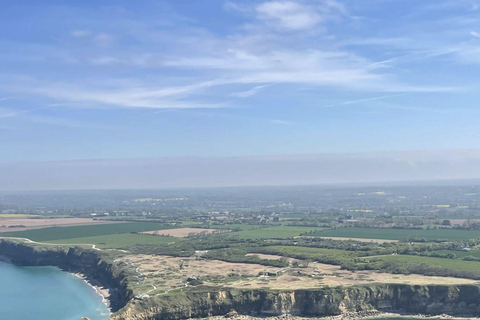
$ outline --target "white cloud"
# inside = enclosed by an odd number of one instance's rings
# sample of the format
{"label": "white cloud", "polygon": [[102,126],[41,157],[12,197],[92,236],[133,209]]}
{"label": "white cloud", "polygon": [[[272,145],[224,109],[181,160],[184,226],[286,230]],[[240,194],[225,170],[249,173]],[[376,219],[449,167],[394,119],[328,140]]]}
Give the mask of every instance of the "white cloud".
{"label": "white cloud", "polygon": [[114,41],[114,36],[111,35],[106,33],[99,33],[95,35],[93,39],[98,45],[103,47],[107,47],[112,45]]}
{"label": "white cloud", "polygon": [[273,123],[283,125],[294,125],[295,123],[291,121],[282,120],[278,119],[271,119],[273,120],[269,120]]}
{"label": "white cloud", "polygon": [[253,96],[257,94],[265,88],[271,85],[268,84],[266,85],[264,85],[256,86],[250,89],[245,91],[236,92],[229,94],[232,96],[240,98],[247,98]]}
{"label": "white cloud", "polygon": [[95,32],[88,30],[75,30],[70,33],[71,37],[79,38],[83,38],[88,39],[94,42],[98,45],[102,47],[106,47],[111,46],[114,42],[115,38],[113,35],[102,32]]}
{"label": "white cloud", "polygon": [[93,58],[90,60],[93,64],[100,65],[106,65],[117,64],[122,62],[121,60],[115,57],[109,56],[104,56],[102,57]]}
{"label": "white cloud", "polygon": [[72,31],[71,34],[74,37],[84,37],[88,36],[92,34],[91,31],[87,30],[74,30],[76,31]]}
{"label": "white cloud", "polygon": [[248,6],[243,4],[237,3],[230,1],[226,1],[223,6],[224,9],[228,11],[236,11],[238,12],[247,13],[251,11],[251,8]]}
{"label": "white cloud", "polygon": [[60,83],[38,83],[31,93],[38,94],[55,99],[57,101],[77,103],[92,107],[98,106],[106,106],[130,108],[147,108],[170,109],[177,108],[181,109],[188,108],[217,108],[223,106],[220,104],[199,102],[183,99],[208,88],[214,86],[217,82],[211,81],[182,86],[155,88],[144,86],[134,88],[122,86],[114,86],[114,88],[95,88],[85,85],[67,85]]}
{"label": "white cloud", "polygon": [[269,1],[261,4],[256,7],[256,10],[258,14],[258,18],[268,23],[272,23],[281,28],[289,30],[299,30],[310,29],[322,22],[322,18],[311,8],[296,2],[288,1]]}
{"label": "white cloud", "polygon": [[471,35],[474,37],[479,38],[480,38],[480,33],[473,31],[471,31],[470,34]]}

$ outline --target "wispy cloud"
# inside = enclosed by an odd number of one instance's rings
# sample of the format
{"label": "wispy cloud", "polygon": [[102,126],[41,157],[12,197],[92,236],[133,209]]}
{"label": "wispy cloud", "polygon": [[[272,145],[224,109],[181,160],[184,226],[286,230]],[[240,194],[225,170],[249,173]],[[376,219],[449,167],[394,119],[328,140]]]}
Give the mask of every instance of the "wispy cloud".
{"label": "wispy cloud", "polygon": [[[107,25],[101,21],[88,28],[68,29],[64,33],[70,43],[61,46],[61,57],[85,68],[85,73],[97,79],[94,85],[83,77],[72,76],[70,80],[55,79],[55,72],[47,78],[41,75],[34,82],[20,81],[12,86],[12,80],[4,78],[5,87],[14,87],[13,92],[39,96],[49,99],[48,104],[60,106],[179,109],[188,108],[213,108],[228,106],[229,102],[225,97],[248,98],[256,95],[272,83],[290,85],[285,89],[293,91],[300,85],[371,92],[453,92],[456,87],[440,84],[434,79],[428,83],[417,83],[401,78],[406,74],[397,67],[413,61],[449,55],[466,62],[475,60],[478,50],[473,44],[438,45],[434,40],[425,41],[410,34],[396,34],[389,37],[374,36],[358,37],[349,40],[327,32],[309,32],[327,29],[339,21],[351,22],[353,16],[343,2],[335,0],[272,0],[252,2],[242,2],[232,0],[224,2],[225,15],[234,11],[244,18],[236,27],[220,34],[182,20],[163,21],[161,25],[153,19],[130,20],[117,18],[115,25]],[[117,66],[116,72],[126,74],[128,84],[112,84],[109,76],[112,66]],[[379,47],[393,55],[380,59],[368,51],[377,51]],[[52,50],[44,50],[43,54],[54,60]],[[171,83],[162,79],[167,75],[175,74]],[[440,39],[427,34],[426,39]],[[251,89],[243,90],[247,84]]]}
{"label": "wispy cloud", "polygon": [[323,30],[326,22],[337,18],[340,16],[347,16],[347,11],[344,5],[340,1],[334,0],[312,1],[274,0],[258,2],[254,5],[246,3],[229,1],[224,2],[224,8],[229,11],[236,11],[255,19],[255,23],[260,23],[278,31],[308,31],[314,29]]}
{"label": "wispy cloud", "polygon": [[13,110],[9,108],[6,108],[0,109],[0,118],[10,118],[15,117],[26,114],[35,112],[36,111],[44,109],[46,109],[49,107],[36,107],[38,108],[34,108],[19,110]]}
{"label": "wispy cloud", "polygon": [[480,33],[479,33],[475,31],[471,31],[470,34],[471,35],[476,38],[480,38]]}
{"label": "wispy cloud", "polygon": [[258,15],[259,19],[271,24],[277,27],[289,30],[301,30],[313,28],[319,24],[322,20],[321,16],[309,7],[293,1],[269,1],[261,4],[256,7],[256,11]]}
{"label": "wispy cloud", "polygon": [[366,98],[351,100],[346,101],[335,104],[327,105],[327,107],[331,107],[349,105],[374,101],[389,99],[405,96],[411,94],[409,93],[406,93],[402,94],[388,95]]}
{"label": "wispy cloud", "polygon": [[30,116],[26,119],[33,123],[43,124],[44,125],[60,127],[76,129],[80,128],[81,129],[113,129],[111,130],[127,129],[119,125],[114,125],[102,123],[97,123],[89,121],[80,121],[72,119],[56,117],[48,116],[39,116]]}
{"label": "wispy cloud", "polygon": [[264,85],[256,86],[250,89],[245,91],[236,92],[229,94],[232,96],[240,98],[246,98],[251,97],[257,94],[263,90],[265,88],[271,86],[271,84],[266,84],[268,85]]}
{"label": "wispy cloud", "polygon": [[283,125],[295,125],[295,122],[285,120],[275,119],[274,119],[269,120],[273,123]]}
{"label": "wispy cloud", "polygon": [[181,86],[153,88],[146,85],[133,87],[117,86],[113,88],[92,88],[85,85],[79,86],[69,85],[61,83],[39,83],[30,93],[38,94],[52,98],[58,101],[73,103],[88,105],[91,107],[100,106],[120,107],[129,108],[156,108],[160,109],[185,108],[217,108],[223,105],[220,103],[211,103],[197,102],[190,99],[185,101],[185,98],[213,86],[218,85],[217,81],[210,81]]}

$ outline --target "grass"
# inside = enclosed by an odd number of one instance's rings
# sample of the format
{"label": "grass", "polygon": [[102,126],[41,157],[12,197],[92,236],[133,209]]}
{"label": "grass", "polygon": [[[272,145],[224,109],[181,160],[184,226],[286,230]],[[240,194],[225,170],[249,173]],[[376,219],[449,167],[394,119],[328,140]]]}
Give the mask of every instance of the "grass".
{"label": "grass", "polygon": [[259,227],[258,225],[242,224],[235,224],[219,225],[211,224],[210,223],[209,228],[214,229],[224,229],[228,230],[237,229],[244,231],[245,230],[251,230],[255,229]]}
{"label": "grass", "polygon": [[399,229],[379,228],[357,228],[354,227],[350,228],[342,228],[334,230],[327,230],[315,233],[312,235],[328,237],[343,237],[358,238],[375,239],[398,240],[404,240],[410,237],[424,238],[428,241],[444,239],[452,241],[457,240],[464,240],[476,238],[480,238],[480,231],[454,230],[446,229],[424,230]]}
{"label": "grass", "polygon": [[460,259],[451,259],[431,257],[420,256],[400,255],[390,255],[373,258],[376,260],[389,261],[393,261],[406,263],[417,264],[425,264],[431,267],[435,267],[439,268],[457,270],[473,271],[476,272],[480,271],[480,264],[479,262],[459,260]]}
{"label": "grass", "polygon": [[43,242],[60,240],[73,239],[110,235],[127,234],[134,232],[140,232],[175,228],[170,225],[165,225],[157,223],[148,222],[134,222],[130,223],[123,223],[91,225],[81,226],[63,227],[47,228],[30,230],[4,233],[0,233],[0,236],[7,237],[18,237],[30,239],[34,241]]}
{"label": "grass", "polygon": [[314,260],[323,259],[327,257],[332,258],[353,258],[358,257],[363,254],[360,252],[341,250],[336,249],[314,248],[310,247],[290,246],[270,246],[261,248],[261,251],[265,253],[278,255],[297,258],[302,259],[309,259]]}
{"label": "grass", "polygon": [[244,239],[251,239],[274,238],[288,238],[298,236],[303,233],[312,230],[320,230],[318,227],[317,229],[310,227],[288,226],[280,226],[256,229],[246,230],[225,234],[227,236],[237,236]]}
{"label": "grass", "polygon": [[465,257],[470,256],[477,258],[480,258],[480,250],[463,251],[453,250],[436,250],[438,251],[434,251],[434,253],[443,254],[450,254],[452,253],[456,255],[460,259]]}
{"label": "grass", "polygon": [[172,237],[156,236],[137,234],[132,234],[128,233],[126,234],[113,234],[89,237],[84,237],[69,239],[56,240],[52,241],[48,241],[49,243],[66,244],[95,244],[99,248],[127,248],[136,245],[154,245],[163,244],[180,241],[183,239]]}
{"label": "grass", "polygon": [[27,214],[0,214],[0,218],[26,218],[39,217],[39,215]]}

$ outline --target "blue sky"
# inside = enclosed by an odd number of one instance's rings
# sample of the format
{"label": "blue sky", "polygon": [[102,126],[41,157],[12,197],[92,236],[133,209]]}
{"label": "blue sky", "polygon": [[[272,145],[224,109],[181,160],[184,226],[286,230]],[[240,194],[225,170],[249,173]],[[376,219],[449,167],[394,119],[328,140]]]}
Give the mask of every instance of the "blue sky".
{"label": "blue sky", "polygon": [[0,162],[49,161],[190,156],[215,157],[367,152],[380,151],[469,149],[478,148],[480,136],[478,128],[480,91],[480,1],[466,0],[353,0],[251,1],[193,0],[153,1],[97,0],[73,1],[3,0],[0,12],[0,146]]}

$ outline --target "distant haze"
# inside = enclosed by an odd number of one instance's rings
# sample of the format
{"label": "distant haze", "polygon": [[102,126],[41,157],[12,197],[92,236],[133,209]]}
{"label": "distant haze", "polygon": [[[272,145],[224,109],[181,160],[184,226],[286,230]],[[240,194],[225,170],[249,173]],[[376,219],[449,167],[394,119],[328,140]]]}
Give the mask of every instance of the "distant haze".
{"label": "distant haze", "polygon": [[213,158],[181,157],[177,158],[85,160],[56,162],[0,163],[0,190],[55,190],[78,189],[128,189],[196,187],[248,186],[304,185],[373,182],[435,180],[466,179],[480,178],[480,150],[458,150],[454,151],[422,151],[340,154],[271,156],[247,157]]}

